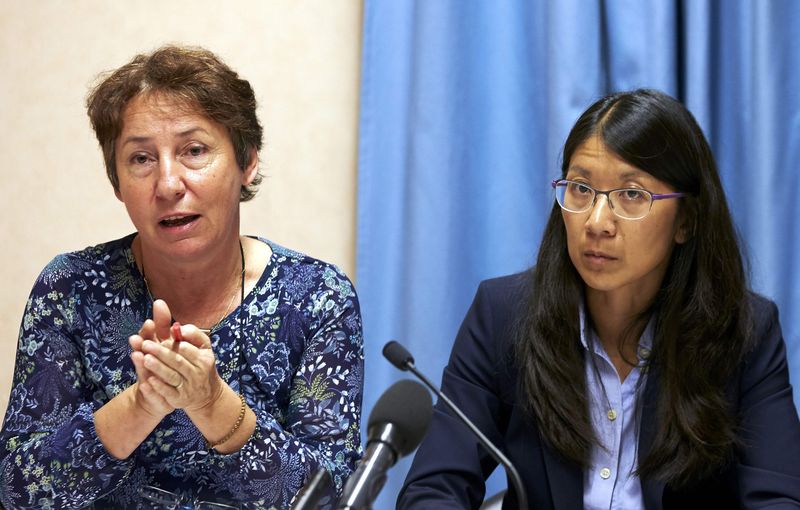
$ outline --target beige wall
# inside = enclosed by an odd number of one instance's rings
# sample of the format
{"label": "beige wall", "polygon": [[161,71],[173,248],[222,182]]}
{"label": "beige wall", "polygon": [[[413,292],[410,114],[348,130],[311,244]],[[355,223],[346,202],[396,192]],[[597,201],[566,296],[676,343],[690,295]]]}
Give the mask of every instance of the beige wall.
{"label": "beige wall", "polygon": [[0,414],[5,412],[11,382],[19,322],[28,293],[38,273],[54,255],[123,236],[133,230],[121,203],[117,201],[105,176],[101,156],[85,115],[83,98],[98,72],[115,68],[136,54],[169,42],[202,45],[217,53],[252,84],[260,103],[259,114],[265,129],[265,148],[261,155],[265,180],[258,198],[242,206],[243,232],[266,236],[284,245],[340,265],[352,278],[354,269],[357,111],[361,20],[360,0],[262,0],[221,2],[217,0],[139,0],[132,2],[89,0],[54,1],[4,0],[0,2],[0,155],[0,283]]}

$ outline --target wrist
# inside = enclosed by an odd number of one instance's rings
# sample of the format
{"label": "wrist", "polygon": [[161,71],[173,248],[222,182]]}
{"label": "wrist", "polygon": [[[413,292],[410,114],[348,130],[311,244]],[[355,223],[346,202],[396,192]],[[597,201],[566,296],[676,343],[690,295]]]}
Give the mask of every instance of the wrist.
{"label": "wrist", "polygon": [[201,419],[206,418],[210,418],[219,412],[220,407],[224,405],[228,393],[235,395],[235,392],[222,380],[218,378],[218,383],[215,388],[211,391],[210,397],[205,401],[196,406],[188,407],[184,409],[187,414],[191,416],[195,416]]}
{"label": "wrist", "polygon": [[160,412],[147,405],[145,397],[142,394],[138,380],[134,384],[129,387],[130,393],[131,406],[138,411],[146,415],[157,423],[158,423],[170,412]]}
{"label": "wrist", "polygon": [[211,442],[207,437],[206,440],[206,446],[208,450],[214,449],[227,443],[236,433],[240,428],[246,415],[247,407],[246,401],[244,395],[240,393],[238,396],[240,403],[239,413],[234,424],[227,434],[220,439]]}
{"label": "wrist", "polygon": [[212,399],[205,407],[192,410],[186,410],[188,416],[205,438],[207,447],[215,450],[219,453],[230,453],[240,448],[250,436],[255,426],[255,416],[247,405],[243,396],[235,391],[228,384],[224,384],[218,398]]}

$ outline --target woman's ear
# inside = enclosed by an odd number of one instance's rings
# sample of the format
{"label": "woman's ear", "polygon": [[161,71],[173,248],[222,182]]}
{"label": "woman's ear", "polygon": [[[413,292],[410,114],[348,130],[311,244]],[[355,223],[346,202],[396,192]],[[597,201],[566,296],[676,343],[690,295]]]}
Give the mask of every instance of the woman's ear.
{"label": "woman's ear", "polygon": [[677,244],[683,244],[693,237],[695,231],[694,224],[694,220],[695,216],[687,213],[686,209],[682,208],[679,213],[678,222],[678,226],[675,232],[674,241]]}
{"label": "woman's ear", "polygon": [[259,160],[257,148],[250,148],[250,158],[249,162],[247,166],[243,171],[242,180],[242,184],[246,186],[251,184],[256,177],[258,173]]}
{"label": "woman's ear", "polygon": [[689,237],[687,233],[687,228],[686,230],[685,225],[681,225],[676,232],[674,239],[675,244],[683,244],[687,241]]}

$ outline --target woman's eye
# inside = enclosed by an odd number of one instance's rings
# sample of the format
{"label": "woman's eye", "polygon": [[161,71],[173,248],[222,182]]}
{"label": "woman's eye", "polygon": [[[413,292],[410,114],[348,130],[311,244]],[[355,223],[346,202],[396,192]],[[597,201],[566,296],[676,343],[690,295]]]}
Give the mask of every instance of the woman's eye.
{"label": "woman's eye", "polygon": [[146,155],[142,154],[136,154],[131,158],[131,162],[136,165],[143,165],[147,163],[149,159]]}
{"label": "woman's eye", "polygon": [[209,164],[211,153],[207,146],[199,143],[193,143],[193,144],[186,146],[180,157],[184,165],[188,168],[197,170],[202,168]]}
{"label": "woman's eye", "polygon": [[192,157],[197,157],[201,156],[206,153],[206,148],[203,146],[197,145],[196,145],[189,147],[187,150],[187,154]]}
{"label": "woman's eye", "polygon": [[628,190],[623,190],[622,194],[622,198],[629,201],[640,201],[645,199],[646,197],[645,193],[642,191],[634,189],[626,189]]}
{"label": "woman's eye", "polygon": [[572,193],[579,194],[589,194],[593,191],[589,187],[580,183],[574,182],[570,182],[570,189]]}

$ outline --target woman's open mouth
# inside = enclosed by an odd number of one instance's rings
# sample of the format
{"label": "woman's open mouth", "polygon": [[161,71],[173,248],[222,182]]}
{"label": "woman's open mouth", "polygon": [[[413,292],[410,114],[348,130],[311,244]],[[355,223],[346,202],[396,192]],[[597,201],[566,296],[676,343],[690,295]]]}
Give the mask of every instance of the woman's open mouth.
{"label": "woman's open mouth", "polygon": [[159,221],[160,225],[165,227],[172,228],[187,225],[199,218],[199,215],[184,215],[180,216],[173,216],[165,218]]}

